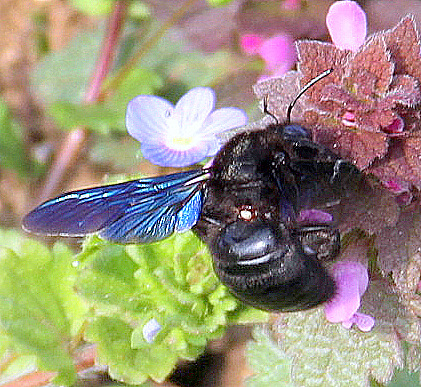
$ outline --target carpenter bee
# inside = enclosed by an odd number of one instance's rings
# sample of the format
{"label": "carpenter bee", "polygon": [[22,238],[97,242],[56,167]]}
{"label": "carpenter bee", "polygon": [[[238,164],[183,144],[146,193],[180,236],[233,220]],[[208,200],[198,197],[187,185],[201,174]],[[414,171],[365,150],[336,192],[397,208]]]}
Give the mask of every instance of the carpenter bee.
{"label": "carpenter bee", "polygon": [[[304,127],[289,122],[290,112],[298,97],[322,76],[327,76],[326,71],[307,85],[289,106],[286,123],[275,122],[259,130],[240,133],[231,138],[217,154],[211,167],[71,192],[45,202],[36,208],[23,219],[23,227],[28,231],[44,235],[81,236],[96,232],[105,239],[119,243],[148,243],[161,240],[174,233],[192,229],[209,247],[212,254],[216,274],[235,296],[244,302],[260,309],[276,311],[296,311],[314,307],[332,298],[335,292],[335,283],[325,265],[339,254],[340,237],[333,218],[326,211],[332,209],[346,193],[348,185],[358,180],[362,174],[353,165],[322,146],[314,143]],[[309,216],[315,212],[328,217]]]}

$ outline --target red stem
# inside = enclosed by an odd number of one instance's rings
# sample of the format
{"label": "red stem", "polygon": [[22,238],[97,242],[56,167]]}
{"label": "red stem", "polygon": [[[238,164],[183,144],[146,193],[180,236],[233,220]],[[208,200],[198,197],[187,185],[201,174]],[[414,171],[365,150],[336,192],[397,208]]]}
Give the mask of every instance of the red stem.
{"label": "red stem", "polygon": [[[109,72],[113,62],[119,39],[121,35],[126,13],[129,3],[127,0],[117,0],[113,12],[108,20],[107,31],[102,44],[101,53],[84,97],[84,102],[88,104],[97,102],[100,94],[103,82]],[[43,188],[40,199],[43,201],[51,197],[60,185],[66,172],[70,166],[76,159],[87,139],[87,131],[83,128],[76,128],[68,134],[64,140],[55,160]]]}
{"label": "red stem", "polygon": [[96,102],[100,94],[102,84],[110,69],[114,59],[117,45],[123,26],[128,5],[128,1],[120,0],[115,3],[115,7],[113,12],[109,19],[107,29],[107,33],[104,39],[103,48],[97,63],[96,69],[94,72],[84,99],[86,103]]}
{"label": "red stem", "polygon": [[[51,382],[52,379],[57,376],[57,372],[43,371],[37,371],[21,376],[14,380],[2,385],[2,387],[37,387],[44,386]],[[74,359],[75,367],[78,372],[82,370],[86,370],[95,365],[96,351],[96,347],[92,345],[84,348],[76,353]]]}

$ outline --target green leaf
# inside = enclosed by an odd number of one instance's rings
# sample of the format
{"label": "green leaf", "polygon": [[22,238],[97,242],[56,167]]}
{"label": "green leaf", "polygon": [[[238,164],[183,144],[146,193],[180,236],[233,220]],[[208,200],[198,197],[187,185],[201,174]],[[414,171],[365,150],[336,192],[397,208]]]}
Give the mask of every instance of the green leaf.
{"label": "green leaf", "polygon": [[395,367],[400,366],[403,362],[401,349],[397,343],[396,338],[387,326],[376,325],[371,332],[362,332],[356,329],[347,330],[339,324],[331,324],[326,321],[322,309],[307,311],[282,315],[275,329],[281,340],[280,345],[284,352],[293,362],[292,377],[294,385],[313,386],[359,386],[366,385],[371,376],[383,384],[391,379]]}
{"label": "green leaf", "polygon": [[113,131],[126,132],[125,125],[125,110],[117,110],[107,104],[85,105],[72,103],[63,101],[61,102],[55,102],[48,108],[48,112],[54,119],[59,126],[64,129],[69,130],[77,126],[85,126],[101,134],[109,134]]}
{"label": "green leaf", "polygon": [[62,101],[53,102],[48,108],[48,112],[63,129],[69,130],[77,126],[85,126],[100,134],[107,135],[114,131],[126,134],[125,120],[125,116],[127,104],[131,99],[140,94],[150,94],[157,90],[162,84],[161,78],[151,71],[140,69],[134,69],[122,83],[117,91],[109,101],[92,105]]}
{"label": "green leaf", "polygon": [[228,4],[233,0],[207,0],[208,3],[213,6],[220,6]]}
{"label": "green leaf", "polygon": [[154,70],[140,67],[135,67],[130,71],[122,81],[118,88],[111,98],[109,104],[114,107],[114,109],[122,111],[124,116],[128,102],[136,96],[146,94],[155,94],[158,90],[164,86],[164,78]]}
{"label": "green leaf", "polygon": [[238,72],[239,60],[231,53],[223,51],[219,51],[211,54],[195,53],[196,52],[186,53],[176,57],[169,65],[168,73],[171,74],[171,77],[181,82],[189,88],[197,86],[206,86],[214,84],[232,72]]}
{"label": "green leaf", "polygon": [[18,353],[35,355],[40,368],[58,372],[57,383],[71,385],[74,381],[76,375],[69,347],[73,334],[80,330],[87,310],[86,306],[74,292],[74,279],[77,271],[72,265],[72,252],[62,244],[57,244],[50,250],[42,244],[20,236],[17,232],[0,231],[0,322],[6,335],[11,339]]}
{"label": "green leaf", "polygon": [[397,370],[394,375],[392,379],[387,385],[387,387],[403,387],[401,386],[410,387],[419,387],[420,385],[420,377],[419,372],[411,373],[407,370]]}
{"label": "green leaf", "polygon": [[22,139],[22,130],[20,126],[11,119],[8,108],[4,102],[0,99],[0,165],[4,167],[9,168],[17,172],[22,176],[26,176],[35,165],[32,164],[26,155]]}
{"label": "green leaf", "polygon": [[122,138],[116,138],[116,136],[106,137],[103,136],[93,139],[93,144],[89,153],[90,160],[97,164],[108,165],[113,165],[113,167],[125,171],[131,170],[138,160],[139,162],[140,148],[140,143],[130,136],[125,136]]}
{"label": "green leaf", "polygon": [[49,263],[40,258],[49,258],[48,253],[36,252],[43,254],[37,258],[39,269],[30,268],[20,257],[10,250],[2,248],[0,252],[1,259],[0,268],[2,273],[0,279],[0,318],[6,332],[11,336],[24,348],[37,356],[43,368],[50,370],[59,371],[68,383],[74,381],[75,373],[71,358],[66,351],[66,344],[70,339],[70,327],[63,310],[49,283],[40,279],[45,277],[46,273],[45,267]]}
{"label": "green leaf", "polygon": [[111,13],[115,0],[71,0],[72,5],[80,11],[89,15],[97,16],[100,15],[105,15]]}
{"label": "green leaf", "polygon": [[248,343],[246,356],[251,367],[254,371],[254,375],[246,379],[246,387],[287,386],[293,386],[291,379],[291,373],[292,361],[273,340],[267,330],[261,327],[256,327],[253,332],[253,336],[254,340]]}
{"label": "green leaf", "polygon": [[98,359],[100,363],[109,365],[109,375],[118,380],[122,380],[127,383],[134,384],[142,383],[147,380],[148,376],[144,371],[137,366],[137,360],[136,356],[139,351],[132,350],[130,344],[130,338],[132,333],[132,329],[129,324],[116,317],[97,317],[89,326],[86,332],[87,339],[97,343],[98,355]]}
{"label": "green leaf", "polygon": [[134,273],[138,268],[126,253],[124,246],[114,245],[105,243],[105,244],[90,254],[88,260],[81,264],[79,277],[76,284],[78,291],[104,313],[111,314],[122,308],[126,313],[142,311],[148,304],[148,298],[144,296],[140,293],[136,294],[137,286],[134,277]]}
{"label": "green leaf", "polygon": [[64,49],[52,52],[44,56],[40,62],[38,62],[30,77],[31,84],[37,95],[48,105],[53,102],[60,101],[64,101],[74,103],[79,103],[83,101],[88,84],[96,63],[99,52],[104,30],[103,28],[99,28],[92,32],[88,32],[77,35]]}
{"label": "green leaf", "polygon": [[[85,337],[98,344],[100,358],[110,367],[110,373],[121,380],[132,383],[141,383],[148,377],[158,381],[164,380],[173,369],[180,359],[194,359],[203,352],[208,340],[220,338],[228,324],[238,322],[240,316],[244,319],[248,308],[235,299],[219,281],[213,271],[211,258],[204,244],[190,232],[173,236],[161,242],[147,245],[116,245],[93,238],[86,243],[80,257],[80,276],[77,282],[77,287],[82,295],[90,302],[96,313]],[[153,319],[160,324],[160,328],[155,336],[147,340],[143,332],[145,325]],[[268,314],[259,311],[256,315],[248,314],[255,319],[266,320]]]}

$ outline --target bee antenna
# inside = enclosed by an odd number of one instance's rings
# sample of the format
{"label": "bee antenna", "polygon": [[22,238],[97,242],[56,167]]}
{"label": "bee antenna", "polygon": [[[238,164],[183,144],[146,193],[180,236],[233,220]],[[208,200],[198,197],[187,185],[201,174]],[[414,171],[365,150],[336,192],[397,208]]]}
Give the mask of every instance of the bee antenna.
{"label": "bee antenna", "polygon": [[279,124],[279,122],[276,116],[268,110],[268,95],[266,95],[263,100],[263,113],[268,115],[272,117],[276,122],[276,124]]}
{"label": "bee antenna", "polygon": [[[294,99],[289,105],[288,107],[286,117],[287,115],[286,123],[287,125],[291,123],[291,112],[296,103],[301,96],[310,88],[316,83],[327,76],[333,72],[333,68],[326,70],[311,80],[300,90],[298,94]],[[273,115],[269,113],[272,117]]]}

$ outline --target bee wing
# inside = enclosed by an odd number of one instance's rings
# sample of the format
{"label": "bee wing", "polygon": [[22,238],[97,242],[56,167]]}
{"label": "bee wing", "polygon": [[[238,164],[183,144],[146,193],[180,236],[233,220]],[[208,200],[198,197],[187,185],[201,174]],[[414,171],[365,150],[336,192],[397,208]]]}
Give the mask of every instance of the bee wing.
{"label": "bee wing", "polygon": [[120,243],[145,243],[157,241],[166,238],[174,232],[183,232],[194,226],[199,219],[202,207],[203,196],[201,189],[204,182],[208,177],[208,173],[202,169],[163,176],[130,181],[118,184],[98,187],[70,192],[45,202],[26,215],[23,221],[23,228],[31,232],[44,235],[73,236],[81,236],[91,233],[98,232],[103,238]]}

